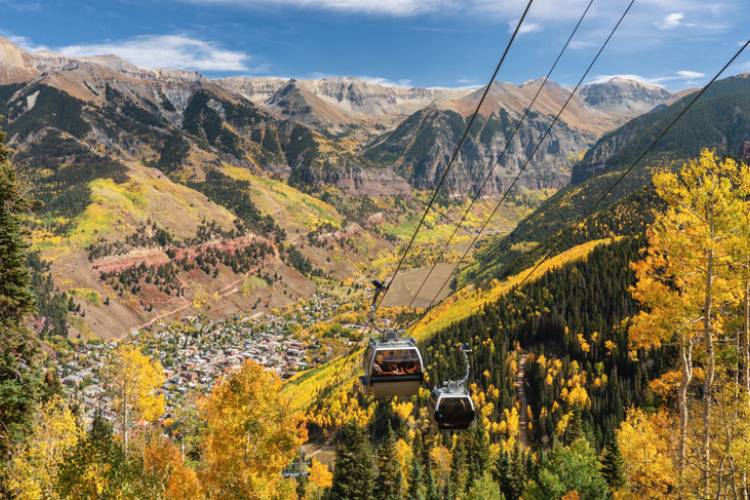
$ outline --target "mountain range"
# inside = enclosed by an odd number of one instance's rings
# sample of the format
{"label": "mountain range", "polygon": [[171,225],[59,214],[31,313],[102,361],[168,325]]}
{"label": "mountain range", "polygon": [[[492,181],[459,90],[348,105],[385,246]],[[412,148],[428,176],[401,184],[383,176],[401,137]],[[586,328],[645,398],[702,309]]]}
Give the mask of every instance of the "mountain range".
{"label": "mountain range", "polygon": [[[420,192],[433,188],[482,92],[476,88],[408,88],[355,78],[294,79],[237,77],[211,80],[195,72],[141,69],[113,55],[73,58],[50,52],[27,52],[0,37],[0,113],[18,168],[40,206],[35,215],[34,245],[51,264],[50,272],[58,288],[75,295],[83,307],[71,328],[80,334],[118,338],[137,326],[196,310],[193,305],[213,296],[213,314],[220,316],[247,309],[266,310],[314,293],[313,273],[344,279],[380,251],[392,249],[402,235],[397,228],[420,210]],[[541,81],[520,84],[494,83],[441,194],[460,202],[477,189],[490,167],[494,170],[483,197],[492,197],[507,187],[571,90],[549,81],[536,105],[506,151],[506,142]],[[675,99],[661,87],[617,79],[587,86],[571,103],[521,179],[519,193],[535,193],[535,200],[567,185],[588,160],[587,150],[630,119]],[[284,286],[262,287],[247,277],[252,274],[270,284],[283,280]]]}
{"label": "mountain range", "polygon": [[[230,162],[289,177],[291,182],[304,185],[324,183],[341,187],[380,184],[373,190],[401,194],[407,189],[401,178],[412,187],[427,188],[434,184],[435,174],[445,168],[446,145],[454,144],[456,133],[475,106],[479,89],[404,88],[352,78],[309,80],[237,77],[211,81],[192,71],[144,70],[114,56],[71,58],[48,52],[27,53],[5,39],[0,40],[0,83],[4,88],[3,114],[7,116],[12,145],[26,150],[52,130],[70,133],[84,149],[103,149],[109,156],[153,162],[165,170],[201,171],[206,160]],[[535,174],[524,181],[525,185],[558,187],[567,178],[572,162],[566,158],[550,162],[557,150],[582,151],[607,130],[667,100],[671,94],[658,87],[616,79],[608,83],[588,86],[572,102],[543,152],[531,162]],[[534,81],[519,85],[496,83],[482,111],[483,123],[477,127],[457,165],[448,194],[462,194],[480,178],[539,83]],[[500,169],[511,170],[523,160],[523,153],[565,100],[569,90],[549,83]],[[68,110],[63,124],[55,107]],[[25,123],[38,123],[39,130],[19,127]],[[487,195],[499,190],[499,181]]]}

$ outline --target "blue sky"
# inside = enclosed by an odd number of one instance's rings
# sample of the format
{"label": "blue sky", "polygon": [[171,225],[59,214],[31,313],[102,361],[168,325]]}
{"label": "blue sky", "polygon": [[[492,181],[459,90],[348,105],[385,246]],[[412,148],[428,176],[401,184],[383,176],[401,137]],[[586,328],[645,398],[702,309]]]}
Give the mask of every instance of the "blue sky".
{"label": "blue sky", "polygon": [[[416,86],[466,86],[484,84],[526,0],[68,0],[64,1],[0,0],[0,32],[30,50],[46,48],[72,55],[117,54],[142,67],[169,67],[198,70],[209,76],[239,75],[300,77],[357,76]],[[750,10],[745,0],[637,0],[632,11],[591,74],[593,79],[625,73],[675,89],[702,84],[750,35]],[[588,0],[535,0],[522,33],[501,73],[500,80],[519,82],[544,75]],[[573,85],[626,5],[628,0],[594,0],[594,7],[553,79],[564,84]],[[750,71],[750,50],[730,72]]]}

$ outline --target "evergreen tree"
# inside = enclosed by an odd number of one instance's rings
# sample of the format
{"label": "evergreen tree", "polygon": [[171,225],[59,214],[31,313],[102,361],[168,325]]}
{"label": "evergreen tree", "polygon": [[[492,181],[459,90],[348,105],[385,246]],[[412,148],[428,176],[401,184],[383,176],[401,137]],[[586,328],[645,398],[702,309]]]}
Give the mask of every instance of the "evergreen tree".
{"label": "evergreen tree", "polygon": [[501,489],[505,497],[510,500],[517,499],[519,494],[515,494],[512,481],[510,457],[505,451],[501,451],[497,458],[494,469],[494,474],[495,478],[499,483]]}
{"label": "evergreen tree", "polygon": [[23,324],[24,318],[34,310],[34,300],[31,288],[31,273],[26,263],[28,247],[21,222],[21,214],[29,207],[16,179],[15,171],[10,162],[10,153],[4,145],[5,135],[0,130],[0,333],[0,420],[0,453],[6,457],[10,446],[28,431],[30,418],[34,406],[42,396],[43,380],[41,354],[37,342]]}
{"label": "evergreen tree", "polygon": [[364,431],[354,423],[348,423],[340,430],[340,441],[335,464],[335,470],[330,498],[334,500],[368,500],[372,498],[373,490],[373,466],[370,448]]}
{"label": "evergreen tree", "polygon": [[60,498],[153,498],[157,486],[153,478],[144,472],[142,457],[138,454],[127,455],[114,436],[112,425],[98,412],[94,417],[91,428],[83,440],[82,438],[63,463],[60,471],[57,488]]}
{"label": "evergreen tree", "polygon": [[528,465],[523,454],[517,445],[512,455],[505,452],[501,452],[495,464],[495,476],[498,482],[504,497],[509,500],[516,500],[522,496],[528,477]]}
{"label": "evergreen tree", "polygon": [[624,466],[623,460],[616,440],[613,435],[601,452],[600,460],[602,465],[602,474],[609,485],[611,489],[615,490],[621,487],[624,482],[623,466]]}
{"label": "evergreen tree", "polygon": [[468,500],[504,500],[504,496],[500,489],[498,484],[493,480],[492,476],[489,472],[485,472],[472,483],[465,498]]}
{"label": "evergreen tree", "polygon": [[420,435],[417,435],[413,443],[413,450],[408,479],[408,498],[416,500],[425,500],[427,491],[428,484],[423,480],[423,471],[421,462],[422,458],[422,448]]}
{"label": "evergreen tree", "polygon": [[590,445],[585,438],[579,438],[568,446],[563,446],[558,443],[554,446],[548,460],[541,468],[538,479],[531,483],[522,496],[526,499],[540,499],[559,498],[568,493],[575,491],[581,500],[596,500],[609,497],[609,490],[607,484],[600,472],[600,465],[594,449]]}
{"label": "evergreen tree", "polygon": [[374,497],[379,500],[399,500],[401,488],[401,471],[396,454],[396,440],[389,422],[388,426],[386,442],[380,449],[378,456],[378,475],[375,484]]}
{"label": "evergreen tree", "polygon": [[439,500],[440,498],[437,485],[428,461],[425,470],[425,494],[427,500]]}
{"label": "evergreen tree", "polygon": [[465,490],[467,483],[466,458],[466,449],[462,438],[455,439],[455,444],[453,449],[452,458],[450,478],[447,485],[449,489],[448,493],[445,497],[452,498],[455,496],[460,496]]}
{"label": "evergreen tree", "polygon": [[525,457],[525,463],[522,469],[524,476],[524,484],[529,480],[534,480],[537,478],[539,470],[539,464],[545,460],[546,460],[546,453],[544,449],[542,449],[538,452],[539,454],[539,462],[535,462],[533,453],[529,451],[529,452],[524,453]]}
{"label": "evergreen tree", "polygon": [[483,428],[476,424],[470,432],[466,435],[466,452],[467,488],[473,485],[473,483],[483,476],[489,461],[489,442]]}
{"label": "evergreen tree", "polygon": [[23,318],[34,310],[34,300],[31,288],[31,272],[26,263],[28,249],[21,221],[21,214],[30,207],[18,184],[15,171],[10,162],[10,153],[5,144],[5,133],[0,130],[0,326],[7,328],[15,328],[22,322]]}
{"label": "evergreen tree", "polygon": [[408,479],[408,494],[409,498],[419,500],[424,500],[426,496],[426,485],[423,481],[422,472],[422,468],[419,460],[413,459],[410,466],[410,471]]}
{"label": "evergreen tree", "polygon": [[574,407],[572,411],[572,416],[569,424],[565,432],[563,442],[564,444],[568,445],[580,438],[585,436],[583,425],[581,409],[578,407]]}

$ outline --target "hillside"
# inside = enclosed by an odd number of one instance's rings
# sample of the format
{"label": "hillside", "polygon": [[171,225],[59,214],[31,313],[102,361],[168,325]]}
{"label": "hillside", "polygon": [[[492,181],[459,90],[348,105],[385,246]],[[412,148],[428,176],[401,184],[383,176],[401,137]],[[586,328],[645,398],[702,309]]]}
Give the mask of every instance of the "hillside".
{"label": "hillside", "polygon": [[[495,169],[482,196],[493,196],[503,191],[527,159],[526,153],[532,149],[567,99],[570,91],[552,82],[548,82],[529,115],[502,159],[498,159],[518,121],[543,80],[534,80],[518,86],[501,82],[493,85],[480,111],[480,115],[446,182],[445,192],[449,194],[475,192],[491,167]],[[665,90],[654,96],[649,87],[629,80],[624,84],[620,82],[583,86],[581,98],[575,95],[520,180],[520,185],[534,189],[559,188],[567,184],[571,176],[571,166],[601,135],[626,119],[648,110],[670,97]],[[454,99],[443,99],[411,115],[392,132],[380,137],[367,148],[365,154],[368,159],[389,165],[416,186],[425,188],[433,185],[446,165],[451,153],[451,145],[457,142],[464,128],[465,120],[474,110],[482,93],[481,88]],[[612,109],[593,98],[597,86],[607,88],[607,99],[628,104],[628,109]]]}
{"label": "hillside", "polygon": [[[45,51],[27,52],[0,38],[0,126],[7,131],[16,166],[38,201],[34,216],[34,247],[49,264],[51,295],[43,302],[63,304],[44,313],[74,337],[120,338],[134,329],[201,313],[221,319],[238,311],[267,312],[304,301],[340,280],[352,280],[383,273],[417,221],[425,191],[431,187],[479,94],[475,89],[419,89],[350,78],[303,80],[235,78],[212,80],[192,71],[145,70],[115,56],[69,57]],[[514,200],[496,220],[504,233],[548,195],[568,181],[570,161],[615,122],[577,98],[535,161]],[[496,84],[448,185],[448,194],[463,193],[476,187],[539,82],[520,85]],[[517,172],[525,149],[532,145],[568,92],[551,82],[485,195],[496,193]],[[422,239],[413,276],[402,282],[407,291],[464,205],[450,201],[430,223],[433,229]],[[490,206],[481,202],[470,219],[470,226],[478,226]],[[248,287],[250,277],[283,286]],[[465,235],[458,235],[452,252],[466,244]]]}
{"label": "hillside", "polygon": [[[490,168],[496,169],[481,196],[494,196],[508,185],[526,159],[526,152],[541,136],[552,118],[532,113],[501,162],[497,164],[497,158],[505,146],[505,137],[511,134],[519,115],[502,110],[477,119],[462,153],[446,179],[445,193],[456,195],[476,192]],[[366,156],[373,161],[390,165],[414,185],[423,189],[433,185],[441,175],[465,126],[465,118],[456,111],[431,107],[415,113],[389,134],[368,148]],[[565,154],[575,157],[576,152],[583,151],[595,136],[582,133],[563,124],[556,127],[547,146],[541,148],[538,157],[533,160],[521,181],[521,186],[536,189],[560,188],[569,180],[571,160]]]}
{"label": "hillside", "polygon": [[[559,454],[561,446],[571,446],[584,432],[590,441],[586,453],[596,457],[596,451],[607,448],[630,406],[643,406],[653,400],[652,383],[666,370],[662,351],[640,352],[637,360],[629,356],[627,333],[617,325],[637,310],[627,291],[635,279],[627,264],[637,256],[643,240],[627,239],[572,250],[520,288],[512,288],[517,276],[494,286],[504,292],[490,292],[486,301],[477,301],[466,315],[443,324],[435,333],[420,336],[420,348],[425,358],[430,384],[439,385],[441,381],[460,376],[463,363],[454,346],[463,342],[470,346],[472,396],[477,409],[478,423],[468,431],[453,433],[445,440],[429,420],[426,391],[407,401],[394,401],[386,406],[357,396],[353,383],[359,372],[359,352],[336,360],[324,368],[304,373],[286,382],[284,391],[293,401],[308,404],[315,395],[308,412],[310,437],[318,442],[341,427],[356,425],[367,429],[370,442],[381,452],[390,449],[388,428],[393,428],[401,447],[416,450],[410,463],[419,462],[422,468],[448,471],[441,484],[461,490],[484,473],[494,478],[507,498],[518,498],[537,481],[544,481],[529,450],[550,450]],[[346,441],[338,444],[337,467],[342,467],[341,455],[353,446]],[[558,477],[560,481],[582,489],[578,476]],[[360,478],[338,477],[337,481],[356,489]],[[588,280],[603,284],[608,294],[593,293]],[[447,465],[432,460],[442,452],[450,458]],[[597,472],[586,480],[602,481],[597,488],[608,488]],[[410,473],[409,484],[425,480]],[[622,301],[610,301],[611,293],[623,297]],[[520,398],[519,386],[525,389],[525,398]],[[436,488],[428,481],[426,488]]]}
{"label": "hillside", "polygon": [[566,225],[586,213],[592,202],[600,198],[623,172],[651,143],[656,136],[687,103],[692,94],[683,97],[669,106],[662,106],[629,122],[599,139],[573,167],[571,183],[551,197],[505,238],[487,244],[475,263],[464,273],[463,280],[486,279],[504,275],[537,258],[550,248],[539,244],[560,230],[553,253],[557,253],[572,245],[612,234],[633,234],[641,232],[652,216],[649,208],[658,206],[649,182],[653,171],[697,155],[702,147],[714,148],[721,154],[740,156],[744,142],[750,138],[750,79],[746,74],[718,81],[652,151],[608,197],[597,213],[591,216],[583,228],[572,230]]}
{"label": "hillside", "polygon": [[[290,120],[261,109],[241,95],[196,73],[142,70],[116,58],[99,57],[76,59],[45,53],[25,53],[3,38],[3,63],[7,73],[0,80],[0,112],[5,118],[11,145],[22,154],[21,164],[31,159],[44,161],[81,158],[92,155],[121,160],[140,160],[182,180],[205,176],[205,165],[226,161],[262,172],[290,177],[300,184],[338,183],[342,188],[388,178],[390,172],[359,161],[354,144],[334,141],[299,120]],[[393,182],[394,193],[403,193],[407,185]],[[50,143],[59,141],[58,134],[68,144],[65,148]],[[379,190],[389,194],[387,183],[383,183]],[[51,134],[47,144],[41,144]]]}
{"label": "hillside", "polygon": [[[527,278],[531,268],[522,270],[516,274],[505,279],[494,282],[486,288],[467,287],[455,293],[439,305],[410,329],[408,333],[422,344],[429,345],[436,334],[449,330],[457,324],[474,316],[478,310],[496,303],[513,290],[520,281],[525,278],[532,283],[549,273],[578,261],[585,261],[593,250],[610,242],[603,240],[585,244],[567,251],[548,262],[533,275]],[[331,361],[321,368],[301,373],[286,382],[284,390],[299,409],[306,409],[321,395],[329,396],[336,391],[348,389],[355,381],[360,369],[362,351],[359,350],[346,356]]]}

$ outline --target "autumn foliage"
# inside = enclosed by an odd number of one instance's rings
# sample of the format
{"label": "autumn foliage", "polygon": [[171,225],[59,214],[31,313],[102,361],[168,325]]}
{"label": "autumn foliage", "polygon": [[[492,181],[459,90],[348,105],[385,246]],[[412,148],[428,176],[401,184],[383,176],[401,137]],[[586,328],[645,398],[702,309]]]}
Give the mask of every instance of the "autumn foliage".
{"label": "autumn foliage", "polygon": [[[523,273],[467,288],[431,312],[417,327],[428,382],[434,386],[463,375],[463,359],[455,346],[465,344],[471,347],[469,388],[478,418],[466,432],[440,433],[433,424],[427,387],[411,398],[377,401],[360,393],[354,383],[359,370],[357,349],[327,365],[295,376],[284,386],[276,374],[251,361],[224,373],[205,394],[190,394],[166,414],[163,366],[127,341],[113,350],[103,370],[107,403],[94,415],[82,415],[76,403],[55,394],[35,402],[21,439],[14,440],[2,478],[4,496],[29,499],[57,498],[274,499],[523,499],[747,498],[750,484],[750,167],[705,150],[699,158],[653,175],[653,189],[658,201],[646,234],[585,242],[555,257],[521,286]],[[306,472],[290,479],[281,472],[293,462]],[[309,446],[323,452],[306,462],[302,456]]]}
{"label": "autumn foliage", "polygon": [[278,494],[282,485],[281,469],[295,458],[298,448],[306,439],[306,430],[301,415],[292,411],[287,400],[280,394],[281,382],[276,375],[254,362],[248,361],[240,370],[225,377],[200,405],[201,414],[207,424],[203,440],[203,467],[201,471],[201,478],[208,498],[225,498],[235,496],[251,498],[271,498]]}

